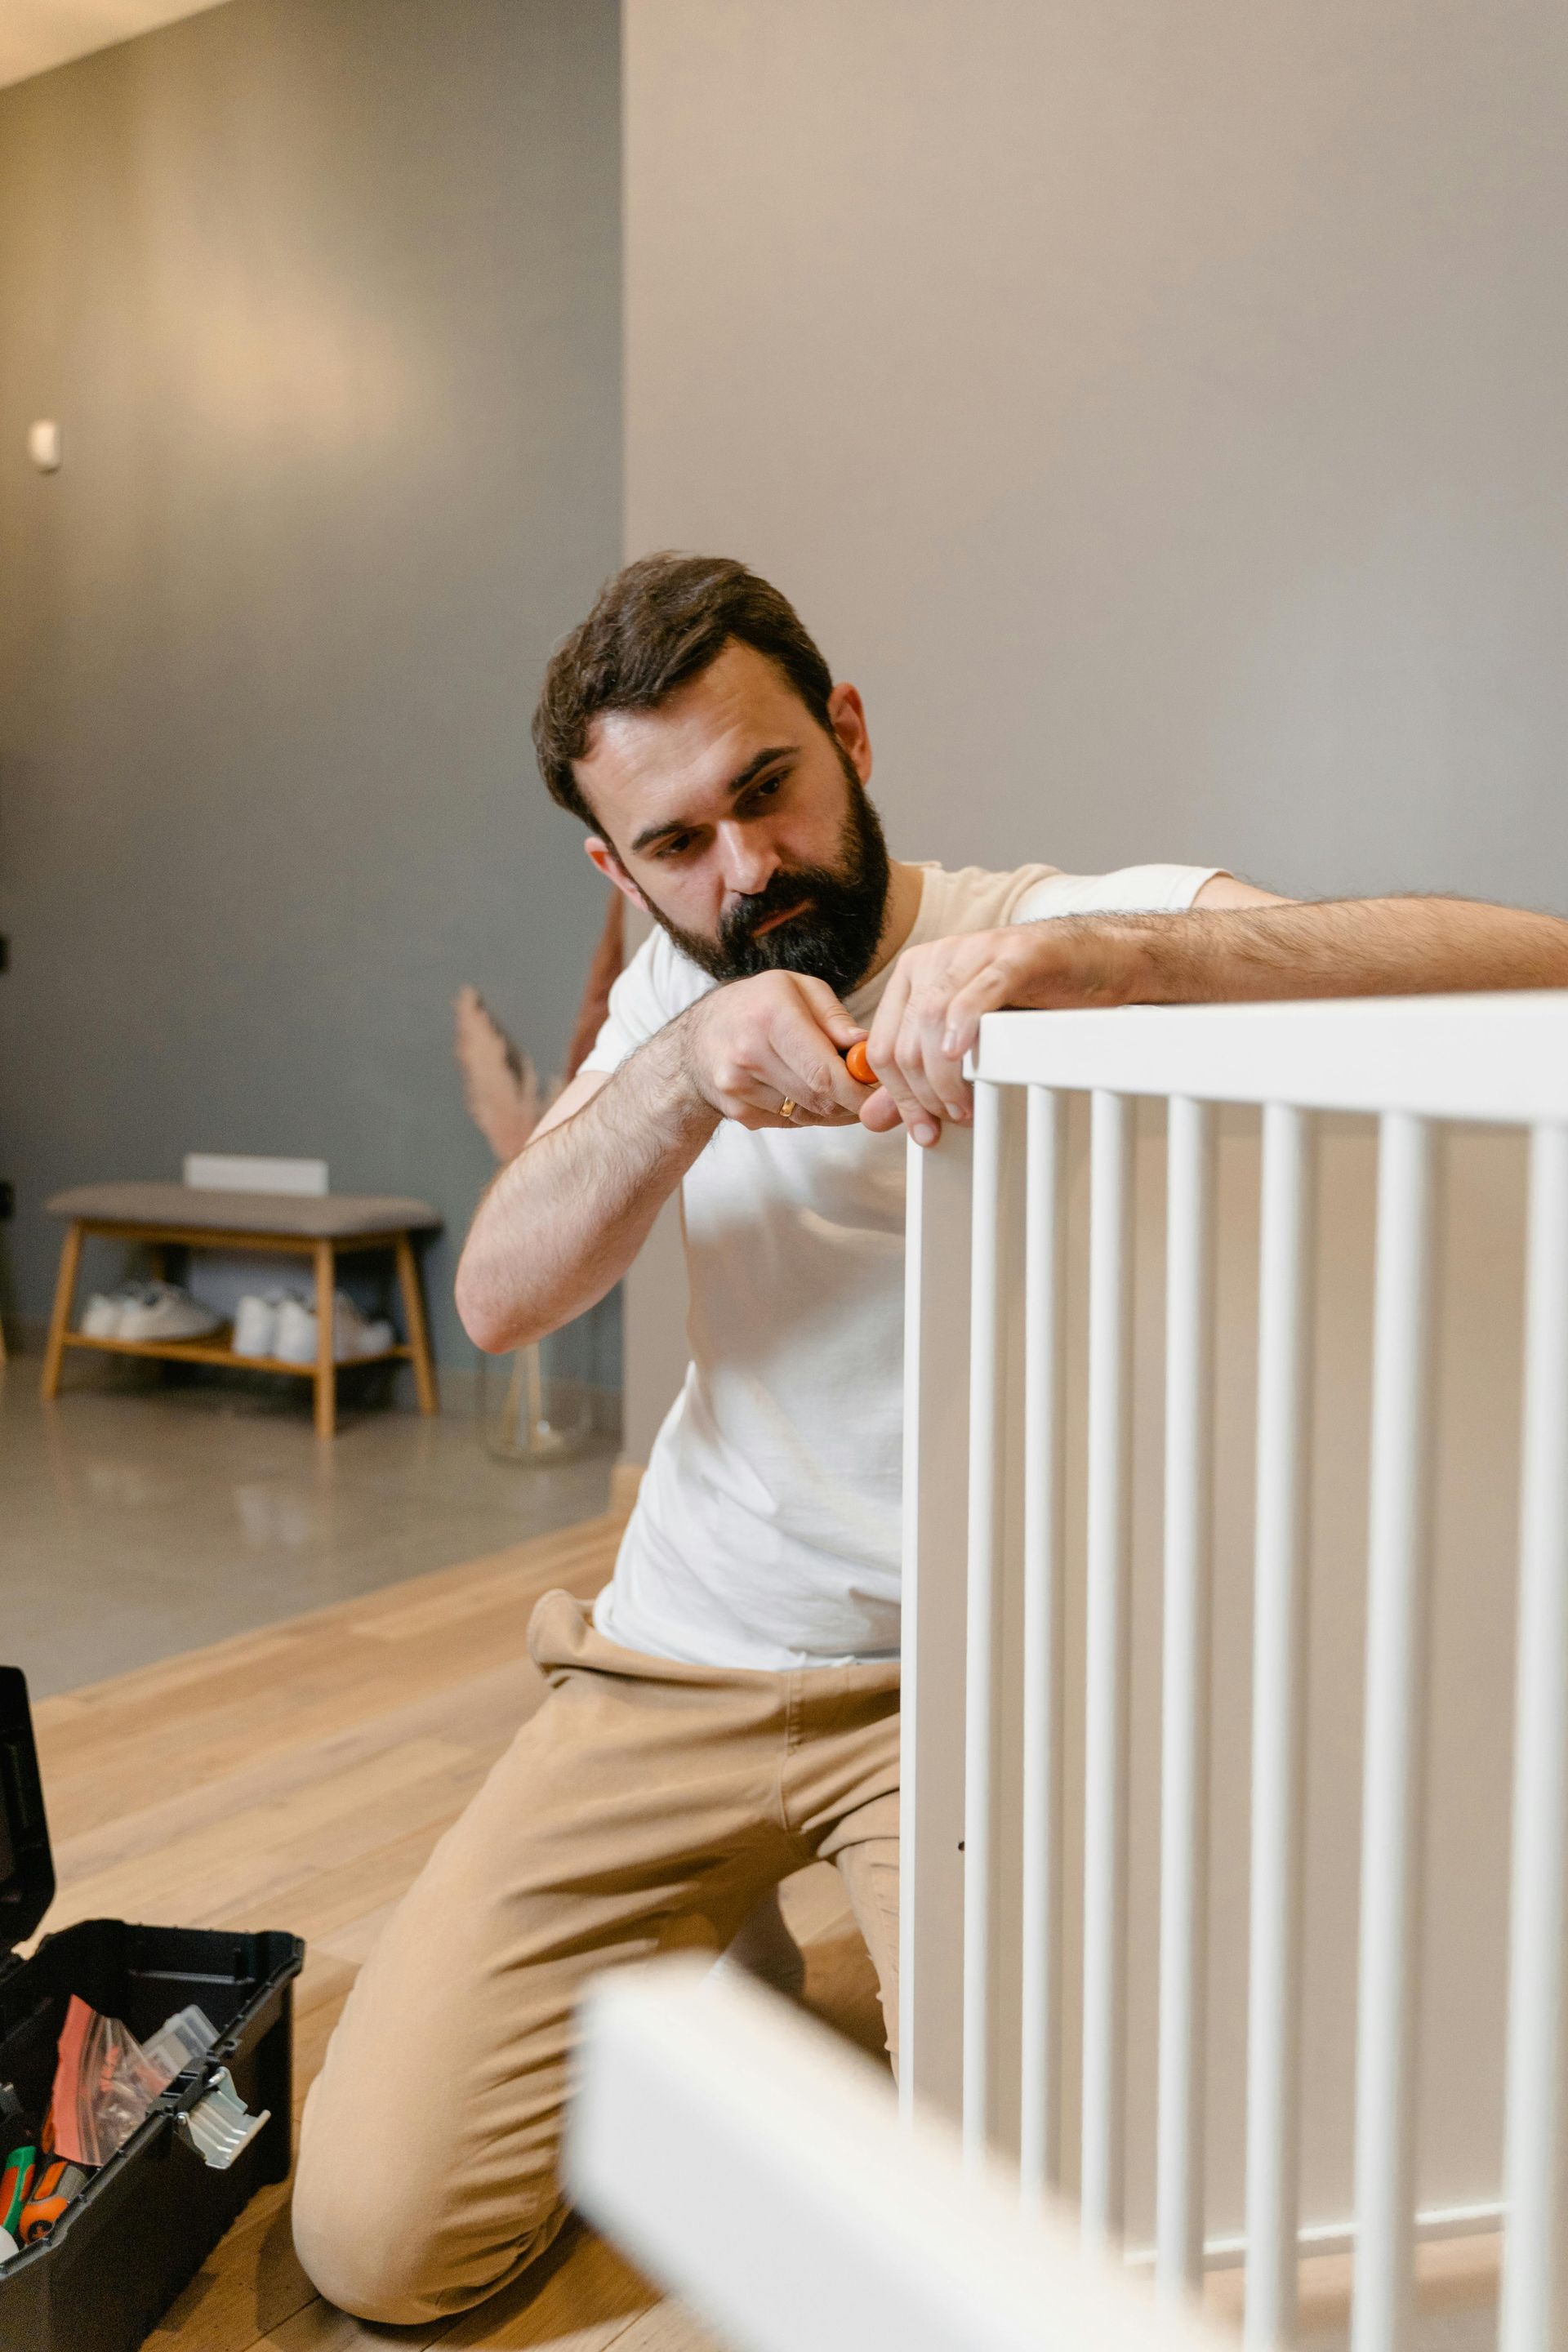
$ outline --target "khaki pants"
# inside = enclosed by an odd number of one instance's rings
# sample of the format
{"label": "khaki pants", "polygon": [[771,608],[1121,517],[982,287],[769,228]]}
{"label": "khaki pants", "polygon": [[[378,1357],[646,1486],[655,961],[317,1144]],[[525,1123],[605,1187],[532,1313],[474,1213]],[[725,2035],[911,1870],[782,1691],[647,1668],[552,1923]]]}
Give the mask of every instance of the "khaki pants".
{"label": "khaki pants", "polygon": [[763,1893],[815,1859],[837,1864],[877,1968],[890,2036],[897,2028],[899,1678],[897,1664],[774,1673],[695,1668],[625,1651],[596,1633],[583,1603],[558,1591],[540,1601],[530,1626],[530,1652],[552,1687],[391,1918],[352,1992],[305,2109],[294,2203],[295,2242],[305,2268],[325,2299],[384,2324],[422,2322],[464,2310],[514,2278],[555,2236],[564,2213],[556,2171],[575,2001],[595,1971],[679,1947],[722,1948]]}

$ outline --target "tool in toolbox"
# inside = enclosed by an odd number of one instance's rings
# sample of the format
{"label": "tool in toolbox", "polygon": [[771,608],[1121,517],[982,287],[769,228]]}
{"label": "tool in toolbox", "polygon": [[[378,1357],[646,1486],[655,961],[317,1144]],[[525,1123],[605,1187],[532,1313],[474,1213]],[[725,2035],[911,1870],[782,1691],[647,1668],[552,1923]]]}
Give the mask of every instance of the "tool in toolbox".
{"label": "tool in toolbox", "polygon": [[[292,1994],[305,1947],[289,1933],[193,1929],[93,1918],[45,1936],[25,1958],[17,1949],[36,1934],[55,1895],[55,1876],[26,1682],[18,1669],[0,1666],[0,2352],[134,2352],[259,2187],[287,2179],[290,2158]],[[56,2095],[61,2041],[76,2003],[77,2060],[60,2087],[53,2130],[32,2126]],[[66,2084],[84,2084],[114,2094],[66,2119]],[[104,2160],[93,2167],[77,2159],[95,2145]]]}
{"label": "tool in toolbox", "polygon": [[12,2084],[0,2084],[0,2138],[5,2149],[3,2170],[0,2174],[0,2232],[12,2242],[0,2245],[0,2263],[19,2249],[21,2219],[37,2166],[38,2133]]}
{"label": "tool in toolbox", "polygon": [[13,2252],[20,2242],[22,2221],[37,2169],[37,2149],[33,2145],[17,2149],[7,2158],[0,2195],[0,2225],[13,2241]]}
{"label": "tool in toolbox", "polygon": [[16,2233],[23,2246],[32,2245],[48,2235],[92,2176],[89,2168],[48,2153],[33,2173]]}

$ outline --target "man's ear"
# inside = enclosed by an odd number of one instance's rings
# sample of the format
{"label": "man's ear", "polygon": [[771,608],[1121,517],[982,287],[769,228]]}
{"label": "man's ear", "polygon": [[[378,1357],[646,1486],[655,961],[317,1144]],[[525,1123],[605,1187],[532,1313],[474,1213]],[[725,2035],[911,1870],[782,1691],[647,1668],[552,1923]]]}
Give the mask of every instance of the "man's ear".
{"label": "man's ear", "polygon": [[863,703],[858,688],[843,682],[834,687],[827,700],[827,711],[836,737],[851,761],[863,785],[868,782],[872,772],[872,750]]}
{"label": "man's ear", "polygon": [[646,912],[651,912],[644,895],[622,866],[611,844],[598,835],[589,835],[584,842],[585,854],[599,873],[609,881],[635,906]]}

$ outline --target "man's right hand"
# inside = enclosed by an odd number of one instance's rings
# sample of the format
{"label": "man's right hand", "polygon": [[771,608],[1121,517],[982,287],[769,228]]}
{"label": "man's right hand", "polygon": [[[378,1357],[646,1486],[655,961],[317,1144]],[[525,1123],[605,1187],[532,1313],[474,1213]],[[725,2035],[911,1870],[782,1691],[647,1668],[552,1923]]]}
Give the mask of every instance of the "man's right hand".
{"label": "man's right hand", "polygon": [[[710,1109],[751,1129],[851,1124],[875,1089],[858,1085],[847,1074],[842,1055],[868,1032],[851,1020],[829,987],[817,979],[776,970],[724,985],[705,995],[673,1024],[681,1033],[682,1064],[688,1082]],[[795,1106],[793,1118],[780,1115],[786,1099]]]}
{"label": "man's right hand", "polygon": [[[607,1079],[600,1072],[581,1073],[522,1151],[500,1172],[479,1204],[458,1268],[457,1305],[468,1335],[488,1352],[523,1346],[591,1307],[626,1272],[665,1201],[707,1145],[721,1118],[754,1129],[851,1125],[875,1089],[850,1078],[841,1055],[864,1034],[825,982],[777,971],[723,985],[668,1024]],[[780,1109],[786,1098],[795,1106],[790,1119]]]}

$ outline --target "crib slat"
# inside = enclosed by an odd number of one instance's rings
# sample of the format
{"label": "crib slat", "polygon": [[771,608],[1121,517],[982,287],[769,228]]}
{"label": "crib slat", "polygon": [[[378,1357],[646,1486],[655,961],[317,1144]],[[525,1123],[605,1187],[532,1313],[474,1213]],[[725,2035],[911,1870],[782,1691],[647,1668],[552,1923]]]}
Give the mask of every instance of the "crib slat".
{"label": "crib slat", "polygon": [[1156,2273],[1159,2286],[1170,2298],[1184,2294],[1201,2284],[1204,2214],[1206,1925],[1208,1860],[1215,1118],[1210,1106],[1176,1097],[1168,1112],[1164,1584]]}
{"label": "crib slat", "polygon": [[1288,2346],[1296,2333],[1300,1945],[1306,1664],[1306,1511],[1310,1400],[1312,1139],[1305,1113],[1271,1104],[1264,1110],[1258,1341],[1251,1860],[1246,2185],[1247,2238],[1245,2336],[1249,2347]]}
{"label": "crib slat", "polygon": [[965,1689],[963,2132],[965,2153],[973,2160],[983,2155],[990,2131],[991,1917],[1001,1714],[999,1687],[1003,1591],[1001,1551],[1005,1444],[1005,1318],[1002,1306],[1004,1152],[1002,1088],[975,1084],[969,1444],[967,1613]]}
{"label": "crib slat", "polygon": [[1498,2352],[1546,2352],[1568,2340],[1568,1127],[1542,1125],[1532,1137],[1523,1444],[1505,2158],[1506,2234]]}
{"label": "crib slat", "polygon": [[1355,2158],[1357,2231],[1352,2352],[1404,2352],[1411,2336],[1414,2274],[1414,2117],[1428,1604],[1434,1153],[1429,1122],[1398,1112],[1381,1119],[1372,1448]]}
{"label": "crib slat", "polygon": [[1062,1508],[1064,1482],[1065,1102],[1055,1090],[1035,1087],[1028,1094],[1026,1147],[1024,1460],[1024,1583],[1020,2175],[1026,2200],[1060,2186],[1060,1974],[1062,1683]]}
{"label": "crib slat", "polygon": [[1132,1106],[1127,1097],[1097,1089],[1091,1111],[1086,1639],[1081,2185],[1081,2221],[1087,2242],[1114,2244],[1122,2228],[1125,2057],[1131,1450],[1130,1419],[1132,1289]]}
{"label": "crib slat", "polygon": [[973,1129],[949,1127],[935,1149],[906,1146],[908,1221],[906,1251],[900,1843],[900,2103],[907,2117],[924,2105],[957,2123],[962,2109],[963,1901],[965,1585],[963,1570],[967,1539],[967,1414],[954,1406],[968,1392],[973,1212]]}

